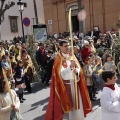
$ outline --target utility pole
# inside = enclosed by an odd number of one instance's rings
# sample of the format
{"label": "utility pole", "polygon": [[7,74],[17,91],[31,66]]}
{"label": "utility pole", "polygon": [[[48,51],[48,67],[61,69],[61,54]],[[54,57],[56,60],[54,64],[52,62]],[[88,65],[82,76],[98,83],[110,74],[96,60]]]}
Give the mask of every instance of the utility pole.
{"label": "utility pole", "polygon": [[37,11],[36,0],[33,0],[34,6],[34,10],[35,14],[36,24],[40,24],[38,22],[38,16]]}
{"label": "utility pole", "polygon": [[105,0],[102,0],[102,7],[103,19],[103,32],[107,31],[106,30],[106,25],[105,12]]}
{"label": "utility pole", "polygon": [[[78,2],[78,12],[79,12],[83,9],[82,2],[81,0],[77,0]],[[84,32],[83,29],[83,21],[79,21],[79,32]]]}

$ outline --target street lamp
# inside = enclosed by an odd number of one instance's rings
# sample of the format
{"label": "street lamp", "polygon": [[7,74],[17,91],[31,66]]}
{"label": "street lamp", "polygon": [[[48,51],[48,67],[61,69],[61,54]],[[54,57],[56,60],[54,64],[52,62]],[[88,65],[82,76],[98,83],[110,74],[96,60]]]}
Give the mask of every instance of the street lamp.
{"label": "street lamp", "polygon": [[22,0],[19,0],[19,2],[17,2],[18,8],[20,12],[21,18],[22,30],[23,38],[24,40],[24,29],[22,19],[23,19],[22,14],[22,13],[24,9],[24,2],[23,4]]}

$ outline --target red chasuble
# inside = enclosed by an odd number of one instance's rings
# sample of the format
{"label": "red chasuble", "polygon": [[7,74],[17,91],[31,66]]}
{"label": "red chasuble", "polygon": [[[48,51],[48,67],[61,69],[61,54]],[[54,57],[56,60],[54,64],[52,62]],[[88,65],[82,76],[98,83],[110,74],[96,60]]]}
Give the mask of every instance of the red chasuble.
{"label": "red chasuble", "polygon": [[[55,58],[52,74],[52,80],[50,90],[50,97],[49,101],[48,106],[45,117],[45,120],[63,120],[63,114],[66,113],[70,113],[68,112],[72,111],[72,107],[71,100],[70,100],[66,90],[66,88],[64,84],[60,74],[61,74],[61,69],[63,61],[66,60],[60,53],[56,56],[56,60]],[[83,72],[75,56],[74,57],[74,61],[76,61],[78,67],[79,65],[80,69],[80,81],[77,83],[79,88],[80,88],[80,90],[82,101],[84,113],[85,118],[86,116],[86,114],[92,111],[92,107],[88,92],[87,85],[86,87],[86,82],[84,77]],[[71,59],[70,57],[69,59]]]}

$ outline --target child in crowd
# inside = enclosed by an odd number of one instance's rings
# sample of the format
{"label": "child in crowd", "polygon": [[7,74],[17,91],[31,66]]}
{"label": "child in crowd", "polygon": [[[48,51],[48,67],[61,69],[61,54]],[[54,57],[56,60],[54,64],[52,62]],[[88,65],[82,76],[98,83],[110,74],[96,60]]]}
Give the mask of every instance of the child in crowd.
{"label": "child in crowd", "polygon": [[101,97],[101,102],[102,116],[102,120],[120,120],[120,90],[117,84],[116,83],[117,77],[115,71],[111,70],[107,70],[109,71],[103,71],[102,76],[103,81],[104,79],[105,85],[102,92]]}
{"label": "child in crowd", "polygon": [[[92,76],[93,84],[92,89],[93,93],[93,97],[96,98],[97,88],[96,83],[93,77],[93,74]],[[95,55],[94,54],[90,54],[91,62],[92,74],[93,72],[94,67],[95,69]]]}
{"label": "child in crowd", "polygon": [[2,57],[1,67],[2,65],[2,67],[5,71],[8,78],[10,78],[10,66],[7,60],[7,58],[4,54]]}
{"label": "child in crowd", "polygon": [[104,65],[106,61],[106,57],[109,55],[108,49],[105,49],[104,51],[104,55],[102,57],[102,61],[103,65]]}
{"label": "child in crowd", "polygon": [[91,59],[92,58],[88,57],[87,58],[85,61],[85,63],[83,67],[83,70],[86,82],[88,89],[90,98],[93,102],[94,101],[96,100],[92,97],[94,97],[93,94],[93,89],[92,91],[93,86],[92,75],[92,71],[93,73],[91,66]]}
{"label": "child in crowd", "polygon": [[92,70],[94,68],[95,64],[95,55],[94,54],[90,54],[91,60],[91,64]]}
{"label": "child in crowd", "polygon": [[104,69],[107,70],[116,70],[116,66],[114,62],[113,60],[112,62],[112,55],[110,54],[106,56],[106,61],[104,65]]}
{"label": "child in crowd", "polygon": [[95,70],[93,72],[93,76],[95,80],[97,88],[100,87],[101,79],[101,74],[99,74],[99,70],[103,69],[102,68],[102,62],[100,57],[98,55],[95,61]]}
{"label": "child in crowd", "polygon": [[16,88],[20,89],[19,90],[18,93],[20,102],[23,103],[23,100],[25,100],[23,97],[23,91],[25,87],[24,74],[23,63],[20,59],[17,64],[17,67],[15,69],[15,77],[14,75],[15,79]]}
{"label": "child in crowd", "polygon": [[54,60],[53,56],[51,55],[53,55],[53,51],[52,50],[48,50],[47,61],[47,77],[46,84],[49,84],[49,80],[51,79],[52,71]]}

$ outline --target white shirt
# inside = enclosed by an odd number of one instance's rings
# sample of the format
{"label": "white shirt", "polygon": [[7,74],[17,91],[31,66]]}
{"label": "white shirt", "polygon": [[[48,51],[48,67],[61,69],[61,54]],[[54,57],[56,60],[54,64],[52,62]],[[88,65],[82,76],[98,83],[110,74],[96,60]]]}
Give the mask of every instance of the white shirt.
{"label": "white shirt", "polygon": [[105,87],[104,86],[103,91],[101,95],[101,102],[102,116],[102,120],[120,120],[120,90],[117,84],[115,84],[115,89],[114,91],[111,89],[107,87]]}
{"label": "white shirt", "polygon": [[[84,120],[84,114],[82,102],[81,94],[78,89],[79,96],[80,100],[79,98],[80,108],[81,109],[75,110],[75,93],[74,78],[74,74],[70,67],[71,63],[71,61],[70,60],[66,60],[67,66],[65,69],[62,65],[61,70],[61,76],[63,80],[70,80],[70,83],[69,83],[71,87],[71,91],[73,104],[73,108],[74,110],[69,112],[69,120],[76,120],[76,113],[78,113],[78,117],[79,119],[77,120]],[[79,68],[76,68],[78,75],[77,76],[78,78],[76,79],[80,80],[79,76],[80,70]],[[69,57],[69,54],[66,54],[62,53],[63,56],[67,58]]]}
{"label": "white shirt", "polygon": [[[74,80],[74,74],[70,67],[71,63],[71,61],[70,60],[66,60],[67,66],[67,68],[64,68],[62,65],[61,71],[61,75],[63,80]],[[66,58],[70,57],[69,56],[69,54],[66,54],[62,53],[62,55]],[[76,77],[79,77],[80,70],[81,69],[77,68],[76,69],[78,73],[78,76]]]}

